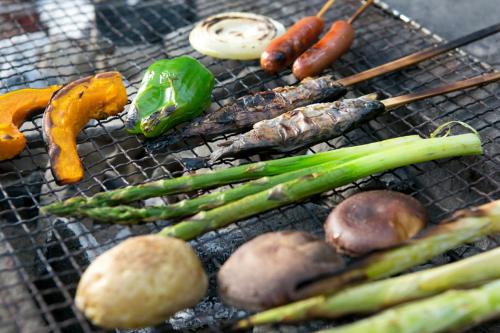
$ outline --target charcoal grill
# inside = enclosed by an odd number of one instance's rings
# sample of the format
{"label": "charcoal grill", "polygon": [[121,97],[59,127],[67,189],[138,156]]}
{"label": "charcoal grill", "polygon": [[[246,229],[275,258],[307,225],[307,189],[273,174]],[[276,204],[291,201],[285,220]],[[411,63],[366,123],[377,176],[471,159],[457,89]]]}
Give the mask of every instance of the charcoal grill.
{"label": "charcoal grill", "polygon": [[[80,274],[96,256],[129,236],[153,232],[169,223],[164,221],[130,228],[95,224],[88,220],[66,219],[40,215],[39,206],[76,195],[88,195],[118,187],[166,177],[178,176],[200,166],[199,159],[209,155],[217,141],[226,137],[186,144],[170,152],[160,139],[145,146],[139,138],[125,134],[122,115],[87,125],[78,138],[86,179],[75,185],[60,187],[56,185],[48,167],[47,152],[42,138],[41,115],[22,126],[29,143],[27,149],[15,159],[0,163],[0,332],[99,332],[74,308],[73,297]],[[0,9],[0,93],[26,86],[37,87],[64,82],[105,70],[118,70],[123,74],[130,99],[136,93],[143,71],[156,59],[181,55],[195,56],[217,75],[212,111],[235,96],[296,82],[288,70],[278,77],[268,75],[260,70],[257,61],[221,61],[200,55],[189,46],[187,36],[195,22],[209,15],[231,10],[248,11],[271,16],[288,25],[305,15],[313,15],[323,0],[297,1],[152,0],[148,1],[34,0],[4,0]],[[218,231],[211,232],[192,242],[210,276],[210,290],[206,298],[194,308],[181,312],[161,326],[144,332],[224,331],[223,322],[246,315],[242,311],[223,305],[216,295],[214,274],[231,253],[244,242],[259,234],[272,230],[297,229],[322,235],[322,222],[331,207],[347,196],[362,189],[387,187],[410,193],[424,203],[435,223],[457,209],[499,198],[500,159],[499,155],[500,127],[498,111],[500,99],[498,83],[487,86],[428,99],[379,117],[337,139],[314,146],[308,152],[331,149],[416,133],[426,136],[440,124],[450,120],[465,121],[479,131],[484,142],[485,156],[458,158],[421,164],[370,177],[300,204],[277,209]],[[357,38],[350,52],[334,65],[330,71],[340,78],[441,42],[437,36],[378,1],[356,24]],[[358,85],[349,93],[352,97],[376,91],[389,95],[408,93],[423,88],[474,76],[495,69],[457,49],[407,69]],[[500,240],[492,237],[451,251],[418,268],[454,261],[497,246]],[[255,328],[253,332],[306,332],[340,323],[316,321],[304,325]],[[360,4],[355,0],[342,0],[325,16],[327,22],[346,17]],[[202,168],[222,168],[270,156],[252,156],[247,158],[225,160]],[[499,332],[500,324],[493,322],[478,328],[473,332]],[[180,195],[148,200],[144,204],[178,201]]]}

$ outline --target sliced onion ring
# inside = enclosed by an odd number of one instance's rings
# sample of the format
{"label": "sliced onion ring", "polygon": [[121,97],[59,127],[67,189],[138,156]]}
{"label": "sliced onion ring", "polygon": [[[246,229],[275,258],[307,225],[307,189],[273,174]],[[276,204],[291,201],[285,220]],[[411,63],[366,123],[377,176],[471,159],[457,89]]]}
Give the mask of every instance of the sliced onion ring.
{"label": "sliced onion ring", "polygon": [[200,53],[216,58],[242,60],[258,59],[271,40],[284,33],[285,29],[282,24],[270,18],[260,15],[250,13],[238,12],[229,12],[211,16],[197,24],[191,32],[189,38],[191,46]]}

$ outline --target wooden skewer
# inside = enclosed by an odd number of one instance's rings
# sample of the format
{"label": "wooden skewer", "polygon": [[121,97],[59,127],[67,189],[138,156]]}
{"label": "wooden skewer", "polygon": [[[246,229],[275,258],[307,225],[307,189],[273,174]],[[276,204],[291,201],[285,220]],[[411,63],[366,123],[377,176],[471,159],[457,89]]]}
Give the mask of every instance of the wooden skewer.
{"label": "wooden skewer", "polygon": [[353,85],[363,81],[407,67],[462,46],[488,36],[500,31],[500,22],[484,29],[483,29],[436,47],[431,47],[415,53],[376,67],[370,69],[338,80],[336,82],[345,86]]}
{"label": "wooden skewer", "polygon": [[500,72],[495,72],[490,74],[482,75],[472,78],[456,82],[447,84],[434,88],[429,89],[424,91],[395,97],[386,99],[381,101],[385,106],[386,110],[390,110],[409,103],[423,99],[464,89],[476,86],[482,84],[484,84],[500,80]]}
{"label": "wooden skewer", "polygon": [[372,4],[374,0],[367,0],[347,21],[350,24],[352,24],[367,8]]}
{"label": "wooden skewer", "polygon": [[336,0],[328,0],[318,12],[316,15],[316,17],[321,18],[324,14],[333,4]]}

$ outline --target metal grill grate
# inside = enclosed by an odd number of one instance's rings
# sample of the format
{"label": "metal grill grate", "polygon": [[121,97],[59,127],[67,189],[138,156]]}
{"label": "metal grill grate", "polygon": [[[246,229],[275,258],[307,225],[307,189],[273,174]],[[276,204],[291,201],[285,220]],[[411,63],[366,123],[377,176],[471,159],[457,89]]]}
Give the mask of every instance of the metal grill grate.
{"label": "metal grill grate", "polygon": [[[38,206],[77,195],[89,195],[109,189],[164,177],[178,176],[191,168],[190,158],[204,157],[210,153],[215,141],[202,140],[200,146],[186,144],[174,153],[166,152],[160,139],[147,146],[158,150],[146,149],[139,139],[124,132],[123,115],[87,125],[79,137],[79,151],[85,167],[85,179],[77,185],[60,187],[55,184],[49,169],[41,129],[41,114],[22,126],[29,143],[27,148],[18,158],[0,163],[0,331],[97,332],[74,307],[72,298],[80,275],[91,260],[111,246],[132,235],[153,232],[168,223],[162,222],[128,228],[116,226],[93,225],[92,221],[57,218],[39,215]],[[156,59],[186,54],[196,57],[216,74],[215,101],[210,110],[218,108],[230,99],[247,93],[296,82],[288,71],[279,77],[270,76],[260,71],[257,61],[243,62],[214,60],[194,52],[188,44],[187,37],[193,23],[206,16],[230,10],[249,11],[271,16],[289,25],[302,16],[314,13],[323,1],[235,1],[157,0],[145,1],[35,0],[31,1],[7,0],[0,10],[0,93],[26,86],[36,87],[65,82],[103,70],[119,70],[126,80],[129,97],[133,99],[144,70]],[[180,313],[155,331],[181,332],[199,329],[220,333],[220,322],[245,315],[240,311],[223,305],[216,295],[214,274],[227,257],[240,245],[256,235],[272,230],[299,229],[321,235],[323,221],[330,207],[352,193],[367,188],[387,187],[396,188],[416,196],[430,210],[434,223],[457,209],[499,198],[500,160],[498,146],[500,139],[500,118],[495,110],[500,107],[499,84],[491,84],[485,87],[433,98],[386,114],[337,139],[312,147],[312,152],[416,133],[426,136],[438,125],[450,120],[466,121],[481,133],[486,155],[425,163],[374,176],[323,195],[303,204],[285,207],[207,234],[192,243],[210,274],[210,291],[204,301],[194,308]],[[436,38],[417,25],[392,13],[383,3],[373,7],[356,23],[357,37],[351,51],[333,66],[332,70],[340,77],[355,73],[437,43]],[[493,69],[461,52],[454,51],[405,70],[358,85],[349,95],[356,96],[374,91],[395,95],[476,75]],[[430,265],[446,263],[497,246],[499,239],[489,238],[447,253],[435,259]],[[304,332],[333,325],[325,322],[314,322],[306,325],[257,328],[253,332]],[[348,16],[360,4],[354,0],[342,0],[326,16],[327,22]],[[248,159],[223,161],[207,167],[214,168],[226,167],[248,161]],[[473,332],[498,332],[499,324],[491,323]],[[146,204],[177,201],[180,195],[166,198],[148,200]]]}

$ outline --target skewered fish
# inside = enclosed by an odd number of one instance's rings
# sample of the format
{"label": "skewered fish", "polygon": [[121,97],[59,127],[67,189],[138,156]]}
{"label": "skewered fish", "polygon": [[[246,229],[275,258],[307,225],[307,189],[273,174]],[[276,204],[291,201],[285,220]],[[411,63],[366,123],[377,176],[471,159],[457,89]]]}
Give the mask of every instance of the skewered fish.
{"label": "skewered fish", "polygon": [[347,99],[330,103],[315,104],[293,110],[273,119],[265,120],[255,124],[252,130],[240,135],[232,141],[220,144],[221,148],[214,151],[211,157],[214,160],[224,157],[255,151],[289,152],[301,148],[339,136],[360,123],[376,116],[385,110],[390,110],[414,101],[441,94],[463,89],[481,84],[495,81],[500,79],[500,73],[494,73],[444,85],[421,92],[391,98],[380,101],[373,100],[377,94],[364,96],[356,99]]}
{"label": "skewered fish", "polygon": [[234,132],[240,129],[247,128],[262,120],[276,117],[287,111],[309,104],[319,102],[325,100],[334,100],[342,96],[346,93],[346,88],[336,82],[332,76],[324,76],[316,78],[306,78],[298,86],[293,86],[279,87],[269,91],[265,91],[250,95],[244,96],[238,99],[233,103],[228,105],[193,122],[182,132],[182,136],[187,137],[202,135],[208,133],[212,136]]}
{"label": "skewered fish", "polygon": [[290,151],[338,136],[357,125],[358,123],[383,112],[384,106],[380,101],[372,100],[371,96],[326,103],[314,104],[287,112],[273,119],[265,120],[255,124],[253,130],[239,136],[233,141],[222,143],[222,148],[215,151],[212,156],[214,160],[219,158],[238,154],[242,152],[261,151],[270,151],[285,152]]}
{"label": "skewered fish", "polygon": [[195,138],[202,136],[210,138],[229,133],[237,133],[252,127],[256,123],[262,120],[274,118],[293,109],[307,105],[324,101],[333,101],[344,95],[347,87],[372,78],[404,68],[500,31],[500,24],[496,24],[436,47],[431,47],[354,75],[343,78],[335,81],[332,76],[324,76],[316,78],[306,78],[297,86],[280,87],[275,89],[241,97],[234,102],[225,106],[220,109],[198,118],[194,122],[180,126],[179,131],[146,144],[149,149],[156,150],[178,143],[184,139]]}

